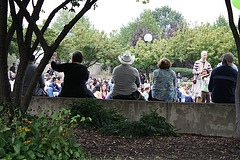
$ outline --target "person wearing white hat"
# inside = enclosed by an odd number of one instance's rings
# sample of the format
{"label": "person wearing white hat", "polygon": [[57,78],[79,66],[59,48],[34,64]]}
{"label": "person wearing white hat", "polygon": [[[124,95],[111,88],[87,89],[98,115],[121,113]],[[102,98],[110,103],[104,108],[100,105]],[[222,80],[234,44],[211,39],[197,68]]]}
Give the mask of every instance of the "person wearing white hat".
{"label": "person wearing white hat", "polygon": [[133,93],[135,93],[140,85],[140,80],[139,73],[137,69],[131,66],[135,59],[135,55],[131,55],[130,51],[125,51],[123,54],[123,55],[118,56],[118,58],[121,63],[122,64],[118,66],[113,69],[112,78],[114,84],[113,89],[111,93],[111,97],[114,99],[134,99],[133,97]]}
{"label": "person wearing white hat", "polygon": [[238,72],[234,69],[231,67],[233,67],[234,57],[232,53],[225,53],[222,59],[222,66],[216,67],[218,68],[213,69],[210,78],[210,80],[208,88],[210,92],[212,92],[211,97],[212,95],[212,101],[215,103],[234,103],[235,101],[235,92],[237,80],[237,76]]}

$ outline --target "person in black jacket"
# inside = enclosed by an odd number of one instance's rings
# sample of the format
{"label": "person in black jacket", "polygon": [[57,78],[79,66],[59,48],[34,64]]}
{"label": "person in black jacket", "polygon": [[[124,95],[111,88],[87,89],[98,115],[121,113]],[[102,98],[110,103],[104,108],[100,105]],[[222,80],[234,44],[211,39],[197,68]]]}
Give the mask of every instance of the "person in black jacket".
{"label": "person in black jacket", "polygon": [[89,77],[89,73],[86,66],[82,65],[81,63],[83,60],[83,56],[81,52],[77,51],[76,51],[72,53],[72,63],[69,63],[59,64],[55,62],[56,56],[57,56],[55,52],[54,55],[53,54],[51,65],[53,69],[59,72],[64,72],[64,83],[61,91],[59,95],[59,97],[67,97],[86,98],[93,98],[94,96],[91,91],[88,90],[86,86],[86,81],[87,81]]}
{"label": "person in black jacket", "polygon": [[224,55],[222,62],[222,66],[218,67],[214,69],[213,70],[210,77],[210,80],[208,88],[210,92],[212,92],[211,97],[212,95],[212,101],[215,103],[234,103],[235,101],[235,92],[237,80],[237,76],[238,72],[234,69],[232,68],[234,60],[234,57],[232,53],[228,53]]}

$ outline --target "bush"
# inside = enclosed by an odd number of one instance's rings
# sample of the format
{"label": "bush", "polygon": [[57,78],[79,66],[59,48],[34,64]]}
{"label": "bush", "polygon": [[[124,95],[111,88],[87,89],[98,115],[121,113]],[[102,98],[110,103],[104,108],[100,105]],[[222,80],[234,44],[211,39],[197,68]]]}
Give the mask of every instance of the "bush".
{"label": "bush", "polygon": [[181,77],[188,77],[186,78],[191,79],[193,76],[192,69],[186,68],[172,67],[171,69],[175,71],[176,75],[178,72],[183,76]]}
{"label": "bush", "polygon": [[50,160],[61,159],[65,160],[72,159],[80,159],[85,157],[76,139],[73,135],[73,127],[77,117],[69,118],[70,112],[64,109],[59,112],[59,114],[53,114],[51,117],[43,114],[44,113],[39,114],[38,117],[31,117],[26,115],[22,115],[19,109],[15,110],[14,116],[10,115],[9,112],[6,112],[6,108],[2,104],[0,107],[0,159],[39,159]]}
{"label": "bush", "polygon": [[[87,99],[83,100],[80,100],[74,101],[70,104],[71,110],[71,115],[74,116],[79,115],[82,117],[90,117],[80,124],[81,127],[88,129],[95,128],[93,129],[98,129],[106,125],[109,125],[117,121],[125,121],[123,120],[127,119],[120,115],[117,115],[117,111],[114,109],[107,110],[104,105],[97,103],[99,102],[95,99]],[[80,121],[80,119],[77,120]]]}
{"label": "bush", "polygon": [[104,134],[111,135],[126,137],[132,137],[155,136],[180,136],[174,131],[177,131],[174,126],[166,122],[166,118],[159,116],[156,112],[156,110],[152,110],[150,114],[143,113],[140,120],[138,121],[129,122],[128,120],[121,115],[117,114],[116,110],[112,109],[113,110],[106,110],[104,105],[97,103],[98,101],[95,99],[88,99],[84,100],[79,100],[75,101],[70,105],[72,108],[72,115],[78,115],[85,117],[91,117],[92,121],[85,121],[80,125],[84,124],[85,125],[80,127],[85,127],[89,129],[96,129],[100,132]]}

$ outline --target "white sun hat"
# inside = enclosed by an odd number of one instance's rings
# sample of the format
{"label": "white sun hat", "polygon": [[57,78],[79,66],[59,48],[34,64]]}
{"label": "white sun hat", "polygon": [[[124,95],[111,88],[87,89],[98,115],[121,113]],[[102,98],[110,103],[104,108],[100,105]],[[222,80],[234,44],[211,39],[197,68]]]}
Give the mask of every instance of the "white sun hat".
{"label": "white sun hat", "polygon": [[135,58],[135,56],[133,55],[131,55],[130,51],[125,51],[122,56],[118,56],[119,61],[123,64],[132,64],[134,62]]}

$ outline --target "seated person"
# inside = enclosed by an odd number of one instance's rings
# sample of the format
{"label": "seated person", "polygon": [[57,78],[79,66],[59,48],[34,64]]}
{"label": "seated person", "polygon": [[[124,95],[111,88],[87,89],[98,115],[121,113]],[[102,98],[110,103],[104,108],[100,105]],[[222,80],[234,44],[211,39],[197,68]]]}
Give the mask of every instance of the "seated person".
{"label": "seated person", "polygon": [[129,50],[128,52],[127,50],[123,55],[118,57],[118,58],[121,63],[122,64],[118,66],[113,69],[112,77],[114,85],[111,93],[111,97],[114,99],[125,99],[129,100],[138,99],[144,99],[140,92],[139,94],[138,88],[140,85],[140,80],[139,73],[137,69],[131,66],[135,59],[135,56],[130,54]]}
{"label": "seated person", "polygon": [[57,85],[57,81],[56,77],[53,77],[52,79],[52,83],[48,85],[50,86],[48,87],[51,87],[55,98],[56,97],[59,95],[59,94],[61,90],[61,88]]}
{"label": "seated person", "polygon": [[177,78],[177,82],[183,82],[183,80],[181,79],[183,79],[180,73],[178,71]]}
{"label": "seated person", "polygon": [[222,66],[216,67],[218,68],[213,69],[211,74],[208,88],[210,92],[212,92],[211,96],[212,98],[212,102],[217,103],[235,103],[235,92],[237,80],[237,76],[238,72],[234,69],[231,67],[233,67],[234,57],[232,53],[225,53],[222,60]]}
{"label": "seated person", "polygon": [[89,73],[86,66],[82,65],[81,63],[83,60],[83,56],[81,52],[77,51],[76,51],[72,53],[72,58],[71,63],[62,63],[64,64],[56,63],[55,60],[57,55],[55,54],[53,55],[51,65],[54,70],[60,72],[64,72],[64,83],[61,91],[59,95],[59,97],[67,97],[86,98],[93,98],[94,96],[91,91],[87,89],[86,85],[86,81],[87,81],[89,77]]}
{"label": "seated person", "polygon": [[175,72],[171,69],[170,70],[171,64],[170,60],[166,58],[162,58],[158,63],[157,65],[159,69],[154,70],[153,75],[153,79],[152,96],[153,100],[162,101],[176,102],[178,100],[177,98],[177,94],[176,90],[177,80]]}

